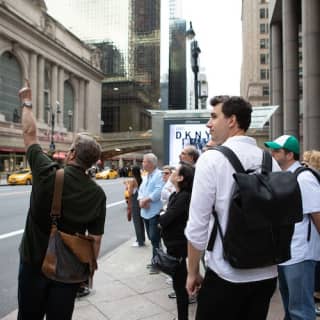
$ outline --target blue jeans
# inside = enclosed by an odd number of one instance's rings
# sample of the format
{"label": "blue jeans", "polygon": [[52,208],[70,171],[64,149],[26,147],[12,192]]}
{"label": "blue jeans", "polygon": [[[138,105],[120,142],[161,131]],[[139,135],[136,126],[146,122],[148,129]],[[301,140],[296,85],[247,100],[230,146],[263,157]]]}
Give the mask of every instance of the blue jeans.
{"label": "blue jeans", "polygon": [[18,280],[18,320],[42,320],[46,314],[46,320],[71,320],[77,291],[79,287],[79,284],[66,284],[53,281],[45,277],[41,272],[41,271],[26,263],[21,262],[20,264]]}
{"label": "blue jeans", "polygon": [[152,257],[154,257],[156,253],[156,248],[159,248],[160,242],[160,230],[158,226],[159,219],[159,215],[157,215],[149,219],[145,219],[144,217],[144,221],[148,238],[151,242],[153,251],[152,252]]}
{"label": "blue jeans", "polygon": [[312,320],[316,319],[313,294],[314,293],[315,271],[316,261],[308,260],[296,264],[283,266],[278,266],[279,280],[279,287],[285,312],[285,320]]}

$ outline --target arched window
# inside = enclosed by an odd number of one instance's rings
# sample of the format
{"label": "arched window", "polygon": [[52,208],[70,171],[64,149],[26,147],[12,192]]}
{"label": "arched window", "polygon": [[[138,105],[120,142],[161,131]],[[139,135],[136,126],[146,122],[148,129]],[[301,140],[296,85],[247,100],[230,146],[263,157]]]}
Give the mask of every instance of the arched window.
{"label": "arched window", "polygon": [[70,83],[71,82],[65,81],[64,86],[64,104],[63,123],[64,127],[69,131],[73,131],[74,123],[74,91]]}
{"label": "arched window", "polygon": [[0,113],[4,115],[6,121],[20,122],[21,115],[20,110],[20,101],[18,96],[18,92],[22,85],[22,73],[20,65],[18,61],[14,55],[10,52],[4,52],[0,57]]}

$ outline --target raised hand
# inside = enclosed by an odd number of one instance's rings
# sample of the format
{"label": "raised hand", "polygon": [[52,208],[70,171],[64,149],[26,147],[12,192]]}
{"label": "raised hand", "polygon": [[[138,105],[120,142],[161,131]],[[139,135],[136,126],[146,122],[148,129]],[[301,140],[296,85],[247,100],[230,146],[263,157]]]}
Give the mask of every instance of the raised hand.
{"label": "raised hand", "polygon": [[20,88],[19,95],[20,98],[22,103],[25,102],[31,102],[32,100],[32,94],[29,81],[28,79],[25,79],[25,85],[21,90]]}

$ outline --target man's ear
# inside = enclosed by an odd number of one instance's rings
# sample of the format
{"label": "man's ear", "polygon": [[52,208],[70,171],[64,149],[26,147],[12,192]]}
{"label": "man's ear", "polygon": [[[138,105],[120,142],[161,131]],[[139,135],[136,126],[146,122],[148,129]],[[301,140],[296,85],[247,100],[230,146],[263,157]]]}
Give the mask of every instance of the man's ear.
{"label": "man's ear", "polygon": [[70,154],[70,160],[74,160],[76,157],[76,153],[74,149]]}
{"label": "man's ear", "polygon": [[230,128],[232,128],[236,126],[237,124],[237,119],[235,115],[234,114],[232,115],[228,118],[228,123]]}

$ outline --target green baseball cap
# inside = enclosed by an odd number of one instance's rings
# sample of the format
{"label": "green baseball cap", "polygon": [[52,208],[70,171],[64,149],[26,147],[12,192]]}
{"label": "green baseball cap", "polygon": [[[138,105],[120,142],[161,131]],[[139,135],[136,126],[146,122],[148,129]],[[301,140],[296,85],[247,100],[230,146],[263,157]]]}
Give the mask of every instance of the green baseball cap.
{"label": "green baseball cap", "polygon": [[300,149],[299,142],[296,137],[295,137],[291,135],[283,135],[272,141],[268,141],[264,143],[265,146],[272,149],[285,149],[294,153],[298,155],[300,154]]}

